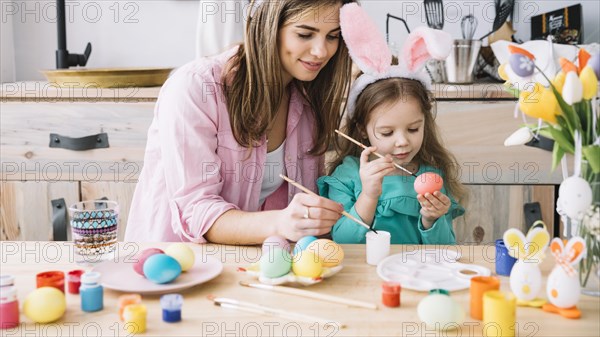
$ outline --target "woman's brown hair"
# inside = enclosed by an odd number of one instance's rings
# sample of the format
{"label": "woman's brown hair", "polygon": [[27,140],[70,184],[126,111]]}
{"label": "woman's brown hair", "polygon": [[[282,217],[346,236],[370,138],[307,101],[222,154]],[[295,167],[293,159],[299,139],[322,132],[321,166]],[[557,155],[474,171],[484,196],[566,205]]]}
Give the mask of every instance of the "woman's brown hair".
{"label": "woman's brown hair", "polygon": [[[282,65],[279,56],[277,39],[279,31],[284,25],[310,11],[320,8],[354,2],[347,0],[285,0],[267,1],[257,6],[247,19],[245,44],[241,45],[236,53],[229,61],[225,69],[223,85],[231,125],[234,137],[239,144],[249,148],[255,146],[266,132],[269,124],[274,118],[285,91],[281,74]],[[313,109],[315,121],[313,147],[308,153],[315,155],[322,155],[334,138],[334,131],[341,119],[342,112],[340,107],[346,94],[351,77],[351,63],[346,46],[340,37],[337,51],[313,81],[305,82],[293,79],[291,85],[296,86]]]}
{"label": "woman's brown hair", "polygon": [[[370,113],[380,106],[391,104],[408,97],[416,99],[424,116],[424,136],[421,148],[414,159],[418,164],[431,166],[439,170],[445,178],[445,184],[452,196],[459,201],[466,201],[467,189],[459,182],[457,162],[455,158],[442,144],[432,110],[434,102],[433,98],[420,81],[402,78],[391,78],[378,81],[366,87],[357,98],[354,113],[346,122],[342,129],[344,133],[366,145],[370,145],[367,135],[366,126],[369,121]],[[328,168],[329,175],[348,155],[360,157],[362,148],[339,136],[336,140],[336,157]]]}

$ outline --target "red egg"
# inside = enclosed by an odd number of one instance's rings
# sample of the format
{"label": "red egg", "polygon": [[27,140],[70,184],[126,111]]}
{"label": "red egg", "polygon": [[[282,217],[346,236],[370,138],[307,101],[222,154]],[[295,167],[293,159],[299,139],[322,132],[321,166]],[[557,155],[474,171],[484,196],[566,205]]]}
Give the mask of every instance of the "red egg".
{"label": "red egg", "polygon": [[164,251],[160,249],[156,248],[149,248],[140,252],[136,258],[137,262],[134,263],[133,267],[136,273],[137,273],[145,277],[145,275],[143,271],[143,267],[146,260],[151,256],[157,254],[164,254]]}
{"label": "red egg", "polygon": [[428,172],[420,175],[415,179],[414,186],[415,191],[419,194],[423,195],[427,193],[431,193],[432,194],[436,191],[440,191],[443,186],[443,180],[441,176],[435,173]]}

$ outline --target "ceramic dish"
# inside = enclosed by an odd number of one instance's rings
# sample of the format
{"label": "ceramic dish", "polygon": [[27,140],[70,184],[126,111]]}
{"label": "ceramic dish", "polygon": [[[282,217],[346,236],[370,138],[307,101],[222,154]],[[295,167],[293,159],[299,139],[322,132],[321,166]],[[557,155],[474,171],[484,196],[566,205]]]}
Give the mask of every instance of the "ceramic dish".
{"label": "ceramic dish", "polygon": [[133,266],[134,262],[130,256],[120,257],[117,263],[113,260],[103,262],[94,267],[93,270],[102,273],[102,284],[104,288],[110,289],[123,292],[145,294],[160,294],[179,291],[190,288],[213,279],[221,273],[223,269],[223,265],[220,261],[213,257],[196,254],[196,260],[194,266],[189,270],[183,273],[172,282],[167,284],[157,284],[148,280],[134,271]]}
{"label": "ceramic dish", "polygon": [[105,68],[91,69],[83,68],[79,69],[75,68],[72,69],[45,70],[41,71],[46,77],[49,82],[58,84],[59,86],[74,87],[89,87],[112,88],[135,87],[146,87],[159,86],[163,85],[173,68]]}
{"label": "ceramic dish", "polygon": [[383,280],[399,282],[403,289],[408,289],[418,291],[428,291],[434,289],[444,289],[450,291],[454,291],[466,289],[470,287],[470,278],[477,276],[487,276],[491,275],[491,271],[487,268],[476,265],[457,262],[461,255],[456,250],[446,249],[424,249],[422,250],[402,253],[389,256],[380,262],[377,267],[377,273]]}
{"label": "ceramic dish", "polygon": [[342,270],[343,266],[339,265],[334,267],[324,267],[320,277],[313,278],[309,277],[305,277],[296,275],[292,272],[280,277],[276,278],[268,278],[261,275],[260,271],[260,267],[258,263],[253,263],[247,268],[239,268],[238,270],[246,273],[253,277],[257,278],[261,283],[271,285],[293,284],[297,284],[307,286],[315,284],[320,282],[324,279],[332,276]]}

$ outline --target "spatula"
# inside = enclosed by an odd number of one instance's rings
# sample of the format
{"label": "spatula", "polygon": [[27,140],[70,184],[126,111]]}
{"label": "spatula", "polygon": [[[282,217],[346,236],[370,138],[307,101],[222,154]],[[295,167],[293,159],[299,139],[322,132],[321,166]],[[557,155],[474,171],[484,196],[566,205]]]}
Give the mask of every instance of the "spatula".
{"label": "spatula", "polygon": [[443,0],[424,0],[424,6],[426,17],[427,23],[430,28],[437,29],[443,29],[444,23],[444,15]]}

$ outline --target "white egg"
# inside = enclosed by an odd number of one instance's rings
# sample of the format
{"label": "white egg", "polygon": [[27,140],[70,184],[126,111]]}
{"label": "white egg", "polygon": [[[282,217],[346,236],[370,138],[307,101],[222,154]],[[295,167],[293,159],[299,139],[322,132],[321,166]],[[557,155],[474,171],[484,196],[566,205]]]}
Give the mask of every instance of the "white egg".
{"label": "white egg", "polygon": [[549,301],[558,308],[569,308],[574,306],[578,303],[580,296],[581,288],[577,273],[570,277],[560,266],[556,266],[548,277],[548,281],[546,289],[546,294]]}
{"label": "white egg", "polygon": [[534,300],[538,295],[541,289],[542,283],[542,276],[537,262],[522,260],[518,260],[514,265],[511,271],[510,278],[510,287],[512,291],[518,299],[526,301]]}
{"label": "white egg", "polygon": [[567,216],[573,219],[579,220],[591,205],[592,199],[592,191],[588,181],[576,176],[571,176],[562,182],[559,188],[559,196],[561,203],[561,207]]}
{"label": "white egg", "polygon": [[439,330],[451,330],[459,328],[464,320],[465,313],[458,303],[448,295],[440,294],[430,294],[420,301],[417,308],[417,312],[420,319],[422,321],[426,324],[428,328]]}

